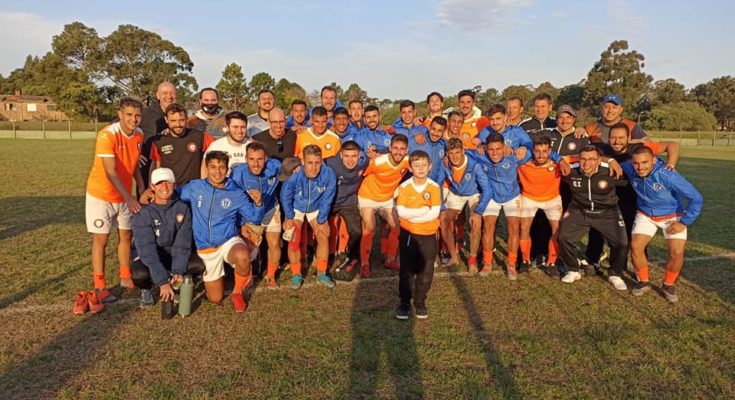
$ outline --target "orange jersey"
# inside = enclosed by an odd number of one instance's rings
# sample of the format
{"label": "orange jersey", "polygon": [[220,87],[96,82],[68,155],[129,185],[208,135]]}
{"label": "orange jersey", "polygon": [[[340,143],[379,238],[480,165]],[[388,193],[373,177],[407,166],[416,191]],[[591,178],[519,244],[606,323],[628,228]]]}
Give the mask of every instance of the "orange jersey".
{"label": "orange jersey", "polygon": [[422,185],[416,185],[412,177],[401,184],[397,189],[396,204],[396,208],[399,218],[399,223],[402,228],[416,235],[435,235],[439,227],[439,216],[441,208],[441,188],[436,183],[429,179]]}
{"label": "orange jersey", "polygon": [[404,157],[399,164],[395,166],[391,164],[391,154],[383,154],[370,161],[364,173],[365,177],[358,191],[358,196],[367,199],[379,202],[388,201],[394,197],[394,193],[408,169],[408,157]]}
{"label": "orange jersey", "polygon": [[107,126],[99,132],[96,141],[94,161],[87,182],[87,193],[99,199],[113,203],[125,202],[123,196],[117,191],[108,178],[103,165],[103,158],[115,158],[115,171],[129,194],[132,189],[133,176],[137,167],[143,140],[143,133],[138,127],[132,135],[128,136],[123,133],[118,122]]}
{"label": "orange jersey", "polygon": [[560,195],[560,189],[561,173],[558,164],[550,161],[542,165],[536,165],[532,160],[518,168],[518,176],[522,195],[538,202],[542,202],[550,200]]}
{"label": "orange jersey", "polygon": [[312,132],[312,128],[307,128],[306,130],[297,136],[294,151],[294,155],[303,159],[302,150],[307,146],[313,144],[321,148],[323,159],[336,155],[339,151],[341,146],[341,141],[339,137],[330,130],[325,131],[323,134],[318,136]]}
{"label": "orange jersey", "polygon": [[479,117],[477,118],[471,118],[463,122],[462,127],[460,131],[460,137],[463,142],[464,148],[473,150],[478,147],[472,142],[474,138],[476,138],[481,130],[490,125],[490,121],[485,117]]}
{"label": "orange jersey", "polygon": [[458,184],[460,184],[463,178],[468,164],[467,158],[466,155],[464,161],[461,166],[451,166],[452,175],[452,179]]}

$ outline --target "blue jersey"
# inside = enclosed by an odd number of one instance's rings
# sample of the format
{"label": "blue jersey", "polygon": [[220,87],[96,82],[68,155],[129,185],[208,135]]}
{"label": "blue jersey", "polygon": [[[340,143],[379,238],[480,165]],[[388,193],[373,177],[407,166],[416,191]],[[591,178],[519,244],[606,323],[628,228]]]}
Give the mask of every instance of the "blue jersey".
{"label": "blue jersey", "polygon": [[[508,125],[501,134],[504,138],[505,144],[514,150],[521,146],[526,147],[530,152],[533,148],[533,143],[530,137],[523,129],[518,126],[512,125]],[[483,144],[487,144],[487,137],[495,131],[490,127],[485,127],[478,135],[478,136]]]}
{"label": "blue jersey", "polygon": [[247,190],[254,189],[259,190],[261,194],[261,207],[265,215],[277,205],[277,189],[279,185],[278,175],[282,164],[274,158],[267,159],[267,161],[260,175],[255,175],[251,172],[246,164],[240,164],[235,166],[232,171],[230,178],[247,194]]}
{"label": "blue jersey", "polygon": [[425,151],[429,155],[432,167],[428,177],[441,186],[442,175],[442,171],[441,171],[444,158],[446,154],[446,143],[444,139],[440,139],[436,142],[432,142],[427,131],[424,135],[426,139],[425,143],[422,146],[417,143],[414,135],[408,137],[409,144],[408,148],[409,154],[417,150]]}
{"label": "blue jersey", "polygon": [[298,172],[294,172],[289,179],[284,182],[280,195],[280,200],[286,219],[293,219],[295,215],[295,211],[299,211],[305,214],[318,211],[317,219],[317,223],[321,224],[327,221],[332,203],[336,192],[336,176],[333,170],[325,164],[322,164],[319,174],[315,178],[311,179],[306,177],[303,166]]}
{"label": "blue jersey", "polygon": [[480,194],[480,199],[474,211],[479,214],[482,214],[493,197],[493,189],[486,173],[483,168],[483,165],[470,156],[469,151],[465,151],[465,160],[466,166],[462,176],[458,182],[454,180],[452,166],[441,163],[442,171],[442,180],[446,179],[449,184],[449,189],[451,193],[460,196],[471,196],[476,194]]}

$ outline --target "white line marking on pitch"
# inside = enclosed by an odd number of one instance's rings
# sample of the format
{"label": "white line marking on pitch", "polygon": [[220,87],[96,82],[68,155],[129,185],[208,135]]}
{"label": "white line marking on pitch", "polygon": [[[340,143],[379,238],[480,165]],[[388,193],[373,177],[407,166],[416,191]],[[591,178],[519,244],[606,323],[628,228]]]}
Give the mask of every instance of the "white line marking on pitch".
{"label": "white line marking on pitch", "polygon": [[[42,305],[15,306],[10,306],[0,310],[0,316],[39,312],[54,311],[68,311],[71,307],[71,302],[67,303],[58,303]],[[387,276],[362,280],[358,277],[351,282],[339,281],[338,286],[356,285],[360,283],[369,284],[398,280],[398,276]],[[735,253],[724,253],[724,254],[686,258],[687,262],[703,261],[726,258],[735,260]],[[439,272],[434,274],[434,278],[445,278],[455,276],[459,276],[464,277],[472,275],[467,272]],[[261,293],[275,291],[291,290],[289,286],[285,285],[275,287],[265,287],[261,286],[256,289],[256,293]],[[133,304],[138,302],[139,298],[130,298],[120,300],[112,304],[107,305],[107,307],[121,305]],[[320,286],[315,283],[310,282],[303,285],[302,290]],[[493,270],[493,275],[499,275],[502,271],[497,268]],[[656,263],[661,263],[665,260],[655,260]]]}

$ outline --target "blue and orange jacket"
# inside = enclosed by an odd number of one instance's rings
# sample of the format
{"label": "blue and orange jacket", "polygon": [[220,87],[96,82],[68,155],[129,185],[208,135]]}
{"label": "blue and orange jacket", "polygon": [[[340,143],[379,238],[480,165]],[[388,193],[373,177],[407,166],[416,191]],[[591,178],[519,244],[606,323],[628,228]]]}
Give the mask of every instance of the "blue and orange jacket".
{"label": "blue and orange jacket", "polygon": [[[664,162],[657,158],[653,169],[647,177],[639,177],[630,161],[624,162],[622,168],[629,182],[637,194],[637,206],[640,211],[651,217],[656,217],[681,214],[681,223],[688,225],[692,224],[700,214],[703,204],[703,197],[694,186],[677,172],[668,171],[664,167]],[[684,205],[683,199],[687,199],[687,206]]]}
{"label": "blue and orange jacket", "polygon": [[321,224],[327,221],[336,191],[336,176],[333,170],[325,164],[322,164],[319,174],[315,178],[311,179],[306,177],[303,166],[298,172],[294,172],[283,184],[280,195],[280,200],[286,219],[293,219],[295,215],[295,210],[307,214],[318,210],[317,223]]}
{"label": "blue and orange jacket", "polygon": [[231,179],[227,178],[224,189],[220,189],[213,186],[205,179],[193,180],[178,189],[181,200],[189,204],[192,211],[193,221],[193,234],[197,250],[203,250],[217,247],[234,237],[239,235],[239,227],[247,223],[261,224],[263,216],[262,209],[258,209],[247,195]]}
{"label": "blue and orange jacket", "polygon": [[273,158],[269,158],[260,175],[255,175],[251,172],[246,164],[240,164],[235,166],[232,170],[230,177],[242,190],[246,192],[250,189],[258,189],[261,193],[261,207],[264,215],[271,211],[276,204],[277,200],[277,189],[279,185],[278,175],[280,171],[281,165],[280,161]]}
{"label": "blue and orange jacket", "polygon": [[[509,125],[501,133],[505,140],[505,144],[514,150],[521,146],[526,147],[530,152],[533,148],[533,143],[530,137],[522,128],[513,125]],[[489,126],[481,131],[478,136],[483,144],[483,145],[487,143],[487,137],[495,131]]]}
{"label": "blue and orange jacket", "polygon": [[442,172],[440,184],[446,180],[449,184],[449,189],[451,193],[460,196],[471,196],[476,194],[480,194],[479,202],[474,211],[479,214],[482,214],[493,197],[493,189],[486,173],[483,169],[483,165],[473,158],[469,150],[465,152],[465,161],[467,164],[461,180],[457,183],[453,178],[453,173],[451,165],[441,162]]}
{"label": "blue and orange jacket", "polygon": [[[527,151],[525,157],[520,161],[514,153],[503,157],[498,163],[494,163],[488,155],[482,155],[474,151],[467,151],[468,155],[476,161],[480,163],[489,180],[493,195],[492,199],[499,203],[504,203],[514,198],[520,194],[520,187],[518,179],[518,167],[532,160],[532,155],[531,151]],[[557,163],[561,161],[561,157],[556,153],[552,151],[550,154],[549,159]]]}

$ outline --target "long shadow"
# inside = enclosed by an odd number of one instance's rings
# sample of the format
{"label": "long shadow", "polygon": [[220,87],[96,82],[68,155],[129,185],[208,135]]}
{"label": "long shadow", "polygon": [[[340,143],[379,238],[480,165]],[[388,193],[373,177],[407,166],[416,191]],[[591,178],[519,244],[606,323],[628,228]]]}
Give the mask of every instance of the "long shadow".
{"label": "long shadow", "polygon": [[377,392],[381,373],[380,369],[381,359],[387,360],[388,377],[392,382],[395,389],[393,399],[420,399],[425,397],[422,380],[420,360],[417,352],[413,329],[413,319],[406,321],[396,321],[393,312],[398,302],[397,287],[386,288],[394,283],[363,280],[358,282],[352,309],[351,319],[352,339],[350,362],[350,379],[348,391],[344,397],[351,399],[360,399],[381,397]]}
{"label": "long shadow", "polygon": [[48,225],[64,223],[84,223],[84,196],[61,196],[59,197],[16,197],[0,198],[0,227],[0,241],[26,232],[38,229]]}
{"label": "long shadow", "polygon": [[511,372],[505,367],[500,359],[499,355],[494,349],[489,338],[481,315],[476,305],[474,300],[461,276],[451,275],[450,279],[463,303],[477,341],[483,351],[486,364],[492,375],[493,381],[500,390],[503,399],[519,399],[521,396],[514,378]]}
{"label": "long shadow", "polygon": [[0,376],[0,399],[25,399],[54,398],[67,383],[85,370],[89,370],[106,350],[113,332],[126,322],[131,313],[137,308],[133,304],[109,307],[99,315],[87,315],[77,324],[56,336],[50,343],[33,355],[9,369]]}
{"label": "long shadow", "polygon": [[25,287],[24,289],[20,291],[2,298],[0,298],[0,310],[22,300],[35,293],[48,288],[67,279],[70,276],[89,266],[86,264],[81,264],[55,277],[44,280]]}

